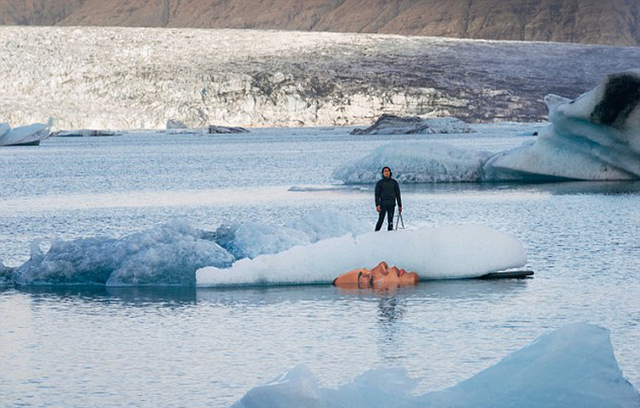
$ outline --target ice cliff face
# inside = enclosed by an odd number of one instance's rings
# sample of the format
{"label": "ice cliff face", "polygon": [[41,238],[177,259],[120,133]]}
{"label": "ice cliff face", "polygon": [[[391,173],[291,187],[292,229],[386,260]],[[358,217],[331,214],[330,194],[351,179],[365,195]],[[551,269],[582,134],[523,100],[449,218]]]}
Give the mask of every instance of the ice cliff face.
{"label": "ice cliff face", "polygon": [[242,30],[201,30],[189,29],[0,27],[0,93],[0,120],[16,126],[55,118],[54,129],[164,129],[169,120],[179,121],[190,127],[205,127],[212,124],[235,126],[281,126],[368,125],[381,114],[455,116],[468,121],[481,121],[497,119],[534,120],[544,118],[547,111],[538,96],[553,92],[576,97],[582,90],[595,86],[604,74],[631,68],[640,60],[640,49],[566,44],[515,43],[354,34],[285,32]]}

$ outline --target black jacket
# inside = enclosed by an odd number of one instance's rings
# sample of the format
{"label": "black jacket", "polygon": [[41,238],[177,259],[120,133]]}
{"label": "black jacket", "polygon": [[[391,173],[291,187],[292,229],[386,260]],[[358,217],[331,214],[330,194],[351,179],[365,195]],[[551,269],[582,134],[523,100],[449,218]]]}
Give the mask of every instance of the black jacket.
{"label": "black jacket", "polygon": [[399,185],[395,179],[382,177],[382,179],[378,181],[375,187],[375,202],[376,206],[381,205],[388,206],[390,205],[395,206],[397,201],[397,205],[401,207],[402,206],[400,190]]}

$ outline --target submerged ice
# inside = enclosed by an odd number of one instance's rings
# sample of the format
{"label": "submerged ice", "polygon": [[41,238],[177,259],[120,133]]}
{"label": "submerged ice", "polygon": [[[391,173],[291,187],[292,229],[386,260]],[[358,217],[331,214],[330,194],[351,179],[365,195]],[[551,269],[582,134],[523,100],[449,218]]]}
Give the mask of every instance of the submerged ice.
{"label": "submerged ice", "polygon": [[525,143],[514,149],[494,154],[488,152],[461,148],[430,142],[395,143],[382,146],[361,159],[339,166],[334,172],[333,177],[346,183],[374,183],[379,176],[379,169],[386,165],[392,167],[399,181],[416,183],[433,182],[598,180],[632,180],[640,178],[640,70],[631,70],[610,75],[597,87],[573,100],[550,94],[544,99],[549,109],[549,125],[540,130],[537,140]]}
{"label": "submerged ice", "polygon": [[526,254],[521,241],[505,233],[480,225],[451,225],[429,230],[398,231],[391,233],[370,233],[359,235],[348,234],[341,237],[325,239],[312,244],[293,247],[283,252],[258,256],[253,259],[243,259],[235,262],[230,268],[211,266],[197,270],[197,286],[264,285],[328,283],[348,270],[364,267],[373,267],[381,260],[418,273],[422,279],[445,279],[477,277],[487,273],[522,266],[526,263]]}
{"label": "submerged ice", "polygon": [[408,377],[405,370],[399,368],[370,370],[351,382],[336,389],[321,388],[307,366],[300,365],[269,383],[250,390],[231,408],[278,407],[313,407],[317,408],[341,406],[374,408],[379,407],[438,407],[461,408],[467,407],[482,408],[505,407],[534,408],[563,408],[570,407],[593,408],[625,408],[640,407],[640,394],[624,377],[615,358],[608,330],[594,325],[581,323],[569,325],[541,336],[529,345],[507,356],[496,364],[451,388],[415,396],[410,393],[419,382]]}

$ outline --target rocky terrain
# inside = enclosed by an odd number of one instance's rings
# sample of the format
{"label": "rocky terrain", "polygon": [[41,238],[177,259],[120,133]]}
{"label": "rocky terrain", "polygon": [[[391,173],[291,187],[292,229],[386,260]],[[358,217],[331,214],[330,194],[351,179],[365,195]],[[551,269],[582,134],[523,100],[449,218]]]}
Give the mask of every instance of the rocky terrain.
{"label": "rocky terrain", "polygon": [[16,126],[55,119],[54,129],[164,129],[169,121],[182,122],[186,127],[229,126],[306,126],[369,125],[381,114],[445,116],[454,116],[469,122],[504,120],[531,121],[546,119],[547,111],[542,99],[549,92],[573,98],[597,85],[606,74],[635,68],[640,60],[640,48],[530,42],[499,42],[385,35],[241,30],[67,27],[5,27],[0,28],[0,121]]}
{"label": "rocky terrain", "polygon": [[335,0],[246,0],[238,1],[202,0],[0,0],[0,24],[13,25],[116,26],[145,27],[240,28],[373,33],[502,40],[550,41],[618,45],[638,45],[640,41],[638,26],[640,0],[431,0],[413,1],[393,0],[389,1]]}

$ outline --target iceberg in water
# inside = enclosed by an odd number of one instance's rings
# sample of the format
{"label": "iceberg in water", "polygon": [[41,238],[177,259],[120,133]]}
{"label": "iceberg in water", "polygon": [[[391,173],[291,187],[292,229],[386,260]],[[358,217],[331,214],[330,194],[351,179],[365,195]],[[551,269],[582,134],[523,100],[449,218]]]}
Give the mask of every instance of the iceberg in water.
{"label": "iceberg in water", "polygon": [[380,146],[365,156],[352,162],[342,165],[334,170],[332,178],[348,183],[374,183],[380,178],[381,167],[388,166],[392,169],[394,178],[403,183],[471,182],[479,180],[482,176],[482,168],[485,162],[491,157],[492,153],[480,150],[457,147],[445,143],[433,142],[414,141],[408,142],[387,144]]}
{"label": "iceberg in water", "polygon": [[43,140],[44,140],[50,136],[49,130],[50,124],[34,124],[26,126],[23,126],[11,129],[9,125],[5,123],[0,123],[0,146],[38,145]]}
{"label": "iceberg in water", "polygon": [[146,285],[174,285],[195,286],[197,269],[206,266],[228,267],[237,259],[281,252],[297,245],[307,245],[318,240],[345,234],[359,234],[369,229],[367,223],[348,213],[318,211],[303,217],[291,220],[283,226],[277,226],[254,223],[230,226],[223,225],[213,232],[197,229],[185,222],[178,221],[156,227],[120,238],[102,237],[81,238],[69,241],[58,240],[51,243],[50,249],[45,253],[40,249],[40,242],[36,241],[32,244],[30,259],[17,268],[7,268],[0,261],[0,285],[45,285],[90,284],[113,286]]}
{"label": "iceberg in water", "polygon": [[254,258],[259,255],[279,253],[292,247],[316,242],[322,239],[340,236],[347,234],[361,234],[370,230],[369,224],[347,213],[323,211],[315,211],[303,217],[289,220],[284,226],[268,225],[255,222],[249,222],[241,224],[223,225],[216,230],[211,236],[214,240],[238,259],[247,258]]}
{"label": "iceberg in water", "polygon": [[196,285],[201,286],[269,285],[330,283],[338,276],[350,270],[363,267],[372,267],[383,261],[418,273],[422,279],[451,279],[477,277],[492,272],[523,266],[526,262],[526,254],[521,241],[505,233],[480,225],[442,226],[432,230],[406,230],[393,232],[369,233],[355,236],[350,234],[341,237],[325,239],[312,244],[293,247],[280,253],[257,256],[253,259],[243,259],[236,262],[229,268],[210,266],[198,270],[196,274]]}
{"label": "iceberg in water", "polygon": [[157,284],[170,285],[195,285],[195,269],[201,266],[214,264],[219,266],[230,265],[235,258],[215,242],[206,239],[203,232],[183,222],[175,222],[127,236],[121,239],[102,237],[83,238],[71,241],[54,241],[46,254],[42,254],[37,241],[32,245],[31,258],[16,270],[16,284],[23,285],[48,284],[104,284],[111,286]]}
{"label": "iceberg in water", "polygon": [[545,96],[545,102],[549,108],[550,125],[542,129],[536,142],[493,156],[485,165],[487,176],[490,180],[534,179],[539,180],[552,179],[598,180],[628,180],[640,178],[640,69],[627,72],[610,75],[596,88],[573,100],[554,95]]}
{"label": "iceberg in water", "polygon": [[419,142],[398,142],[382,146],[360,159],[340,166],[333,172],[333,177],[346,183],[374,183],[379,177],[380,168],[390,166],[398,180],[407,183],[479,181],[547,181],[570,180],[631,180],[640,179],[640,70],[632,70],[607,76],[599,86],[573,100],[550,94],[544,99],[549,109],[549,125],[540,130],[538,138],[519,147],[497,154],[425,141]]}
{"label": "iceberg in water", "polygon": [[594,325],[580,323],[569,325],[541,336],[529,345],[507,356],[493,366],[450,388],[417,396],[410,394],[418,382],[408,377],[403,369],[376,369],[365,373],[352,382],[335,389],[322,389],[306,366],[300,365],[269,383],[251,390],[231,408],[283,407],[309,407],[320,408],[342,406],[357,408],[396,407],[447,408],[484,408],[507,407],[530,408],[565,408],[569,407],[592,408],[629,408],[640,407],[640,394],[624,377],[615,358],[608,330]]}
{"label": "iceberg in water", "polygon": [[431,118],[422,118],[417,116],[403,117],[387,114],[383,114],[371,127],[364,129],[355,129],[349,133],[352,135],[383,135],[406,134],[425,134],[470,133],[475,132],[469,125],[459,119],[453,117]]}

